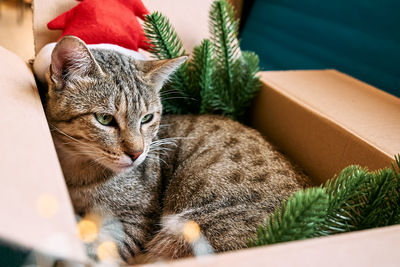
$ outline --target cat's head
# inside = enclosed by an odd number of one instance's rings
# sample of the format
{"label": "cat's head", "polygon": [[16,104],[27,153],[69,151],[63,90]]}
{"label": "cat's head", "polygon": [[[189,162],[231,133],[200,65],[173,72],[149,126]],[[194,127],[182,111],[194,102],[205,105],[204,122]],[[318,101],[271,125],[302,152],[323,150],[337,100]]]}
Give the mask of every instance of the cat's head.
{"label": "cat's head", "polygon": [[76,37],[66,36],[59,41],[53,50],[50,69],[47,76],[49,88],[46,104],[46,114],[53,132],[53,137],[60,157],[66,157],[72,160],[85,160],[104,167],[115,172],[122,172],[140,164],[146,158],[152,140],[156,135],[159,127],[162,108],[159,92],[163,84],[171,73],[182,64],[187,57],[157,61],[139,61],[114,51],[99,49],[89,50],[83,41]]}

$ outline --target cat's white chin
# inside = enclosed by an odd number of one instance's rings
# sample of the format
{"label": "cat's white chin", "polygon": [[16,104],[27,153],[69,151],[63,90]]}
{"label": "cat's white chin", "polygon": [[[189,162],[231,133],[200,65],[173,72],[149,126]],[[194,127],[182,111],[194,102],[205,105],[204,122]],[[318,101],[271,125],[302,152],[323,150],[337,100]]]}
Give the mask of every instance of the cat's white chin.
{"label": "cat's white chin", "polygon": [[121,162],[115,162],[107,164],[106,163],[106,167],[110,169],[116,173],[122,173],[130,170],[140,165],[145,160],[147,153],[143,153],[143,154],[139,156],[136,160],[133,161],[129,159],[123,158],[122,157]]}
{"label": "cat's white chin", "polygon": [[128,171],[136,166],[133,165],[135,164],[131,164],[127,165],[120,165],[108,166],[110,169],[116,173],[122,173]]}

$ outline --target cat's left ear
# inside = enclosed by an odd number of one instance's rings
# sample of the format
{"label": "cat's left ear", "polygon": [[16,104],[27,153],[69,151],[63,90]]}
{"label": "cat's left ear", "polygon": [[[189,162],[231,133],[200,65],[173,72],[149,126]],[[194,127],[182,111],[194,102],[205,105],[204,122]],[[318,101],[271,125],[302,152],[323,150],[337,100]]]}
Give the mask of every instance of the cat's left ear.
{"label": "cat's left ear", "polygon": [[69,79],[73,79],[75,77],[81,77],[79,78],[90,76],[97,77],[102,74],[101,68],[99,67],[84,41],[74,36],[64,36],[56,45],[53,50],[51,57],[50,73],[50,77],[57,87],[62,88]]}
{"label": "cat's left ear", "polygon": [[185,62],[188,57],[186,56],[182,56],[172,59],[161,60],[151,61],[142,61],[138,62],[138,66],[140,70],[144,72],[144,78],[148,81],[154,86],[157,91],[161,89],[164,83],[168,80],[169,76],[181,66],[181,64]]}

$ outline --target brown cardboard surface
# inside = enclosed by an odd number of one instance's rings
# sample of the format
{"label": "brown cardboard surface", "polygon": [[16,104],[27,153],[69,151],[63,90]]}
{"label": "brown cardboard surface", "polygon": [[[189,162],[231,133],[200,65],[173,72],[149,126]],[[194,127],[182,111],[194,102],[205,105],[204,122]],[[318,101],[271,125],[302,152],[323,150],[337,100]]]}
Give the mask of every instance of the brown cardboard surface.
{"label": "brown cardboard surface", "polygon": [[236,18],[240,19],[242,13],[243,5],[243,0],[229,0],[229,1],[234,7],[236,11]]}
{"label": "brown cardboard surface", "polygon": [[261,72],[263,87],[255,103],[252,116],[252,124],[264,134],[285,153],[296,161],[318,182],[323,182],[350,164],[357,164],[368,167],[372,170],[390,166],[394,155],[400,152],[400,99],[344,74],[334,70],[321,70],[317,71],[281,71]]}
{"label": "brown cardboard surface", "polygon": [[206,267],[211,266],[216,267],[223,266],[227,267],[246,266],[300,267],[335,267],[339,266],[366,267],[374,267],[379,266],[392,267],[399,266],[398,249],[400,242],[400,225],[393,226],[332,236],[267,246],[252,249],[248,249],[221,254],[217,256],[209,256],[183,260],[167,263],[162,263],[151,266],[158,266],[181,267],[187,266],[198,267]]}
{"label": "brown cardboard surface", "polygon": [[79,261],[85,258],[81,244],[78,240],[73,211],[56,154],[32,73],[24,61],[5,49],[0,47],[0,111],[2,115],[0,121],[0,208],[1,217],[0,224],[0,238],[11,241],[30,248],[35,248],[39,251],[64,258],[74,259]]}
{"label": "brown cardboard surface", "polygon": [[[184,47],[188,52],[192,50],[194,46],[200,44],[201,40],[209,36],[208,29],[208,15],[210,6],[213,0],[143,0],[143,2],[150,12],[159,11],[168,17],[171,23],[175,28],[183,43]],[[79,3],[73,0],[54,0],[50,1],[42,0],[34,0],[34,23],[35,55],[47,43],[56,41],[62,32],[58,31],[51,31],[47,29],[47,23],[54,18]],[[240,0],[234,2],[240,4]]]}
{"label": "brown cardboard surface", "polygon": [[68,10],[80,2],[73,0],[53,0],[49,1],[43,0],[34,0],[33,3],[33,30],[34,36],[35,56],[45,44],[56,41],[61,34],[61,31],[53,30],[51,31],[47,29],[47,23],[57,16]]}

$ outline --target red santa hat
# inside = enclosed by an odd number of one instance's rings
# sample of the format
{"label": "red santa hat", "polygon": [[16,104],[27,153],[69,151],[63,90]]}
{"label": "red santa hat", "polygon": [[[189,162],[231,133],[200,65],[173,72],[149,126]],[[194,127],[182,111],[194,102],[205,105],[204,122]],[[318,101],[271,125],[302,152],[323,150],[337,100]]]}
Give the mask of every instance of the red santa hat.
{"label": "red santa hat", "polygon": [[[134,58],[143,60],[146,57],[136,51],[140,48],[144,49],[148,48],[143,30],[137,18],[144,19],[144,16],[149,13],[148,11],[140,0],[77,0],[82,2],[78,5],[66,12],[60,15],[48,23],[48,28],[51,29],[63,30],[61,38],[66,35],[72,35],[80,38],[87,44],[89,48],[106,49],[112,49]],[[46,82],[46,74],[51,61],[51,55],[56,43],[49,43],[42,48],[36,56],[33,66],[34,73],[39,80],[44,83]]]}
{"label": "red santa hat", "polygon": [[99,44],[103,43],[112,44],[137,51],[140,48],[147,49],[146,38],[137,17],[144,19],[144,16],[149,13],[146,8],[140,0],[77,0],[82,2],[78,5],[66,12],[60,15],[48,23],[48,28],[52,30],[62,30],[63,32],[60,38],[66,35],[73,35],[78,37],[83,40],[86,44]]}

